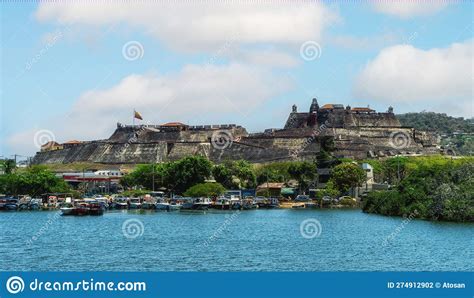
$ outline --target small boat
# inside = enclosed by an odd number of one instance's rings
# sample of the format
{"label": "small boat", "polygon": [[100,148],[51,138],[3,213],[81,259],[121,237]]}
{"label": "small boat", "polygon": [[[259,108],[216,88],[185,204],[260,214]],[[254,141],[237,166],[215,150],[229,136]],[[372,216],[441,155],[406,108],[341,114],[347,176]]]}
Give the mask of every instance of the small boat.
{"label": "small boat", "polygon": [[62,215],[74,215],[75,211],[74,205],[70,203],[65,203],[60,209],[60,210],[62,213]]}
{"label": "small boat", "polygon": [[125,197],[116,197],[113,202],[114,208],[117,209],[128,209],[128,205],[129,199]]}
{"label": "small boat", "polygon": [[99,197],[95,199],[102,207],[105,210],[109,208],[109,206],[108,199],[105,197]]}
{"label": "small boat", "polygon": [[0,210],[3,210],[5,206],[6,202],[6,198],[3,196],[1,197],[0,198]]}
{"label": "small boat", "polygon": [[279,200],[276,198],[271,198],[257,197],[255,200],[258,205],[259,208],[266,208],[268,209],[279,208]]}
{"label": "small boat", "polygon": [[294,209],[303,209],[305,208],[305,204],[303,203],[299,203],[297,204],[293,204],[291,208]]}
{"label": "small boat", "polygon": [[231,199],[226,197],[218,197],[215,201],[211,206],[211,208],[219,210],[230,210],[231,208]]}
{"label": "small boat", "polygon": [[208,210],[212,203],[210,199],[211,198],[196,198],[193,203],[192,209],[195,210]]}
{"label": "small boat", "polygon": [[175,197],[169,200],[168,212],[169,211],[176,211],[181,209],[182,208],[182,204],[185,203],[185,200],[182,199],[182,197]]}
{"label": "small boat", "polygon": [[157,198],[155,205],[155,209],[161,211],[169,211],[170,209],[170,203],[169,203],[163,198],[159,198],[158,200]]}
{"label": "small boat", "polygon": [[75,216],[76,215],[82,216],[83,215],[88,215],[89,213],[89,204],[86,202],[82,200],[77,200],[75,203],[73,212]]}
{"label": "small boat", "polygon": [[208,210],[210,207],[212,203],[210,199],[208,198],[181,198],[182,202],[183,200],[184,202],[181,206],[181,210]]}
{"label": "small boat", "polygon": [[31,210],[37,210],[41,209],[42,203],[42,199],[38,198],[35,198],[31,199],[28,205],[28,209]]}
{"label": "small boat", "polygon": [[18,210],[19,206],[19,200],[17,198],[13,198],[7,198],[5,203],[4,205],[4,209],[6,210],[13,211]]}
{"label": "small boat", "polygon": [[89,203],[89,215],[103,215],[105,209],[101,203],[97,201]]}
{"label": "small boat", "polygon": [[178,203],[174,202],[173,202],[171,203],[170,203],[168,212],[169,211],[175,211],[180,210],[182,205]]}
{"label": "small boat", "polygon": [[129,202],[129,209],[140,209],[142,205],[142,200],[139,198],[131,198]]}
{"label": "small boat", "polygon": [[155,209],[155,207],[156,199],[150,196],[151,195],[146,195],[141,206],[142,209],[148,209],[146,210]]}
{"label": "small boat", "polygon": [[259,207],[258,205],[253,198],[245,198],[242,202],[242,209],[246,210],[257,209]]}

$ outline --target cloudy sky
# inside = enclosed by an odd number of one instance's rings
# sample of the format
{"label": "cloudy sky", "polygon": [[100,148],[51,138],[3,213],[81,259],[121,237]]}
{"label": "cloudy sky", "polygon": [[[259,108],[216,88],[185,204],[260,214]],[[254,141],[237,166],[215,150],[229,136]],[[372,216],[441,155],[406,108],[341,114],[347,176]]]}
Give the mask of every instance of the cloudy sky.
{"label": "cloudy sky", "polygon": [[1,45],[0,157],[13,154],[32,155],[44,140],[53,139],[61,143],[72,139],[86,140],[107,138],[119,122],[131,125],[133,108],[142,113],[145,124],[179,121],[192,125],[234,123],[244,125],[250,132],[282,127],[293,103],[306,112],[313,97],[317,97],[320,103],[339,103],[354,106],[368,106],[384,112],[391,104],[397,113],[427,111],[443,112],[454,116],[473,117],[473,58],[472,3],[468,1],[361,2],[357,4],[342,2],[276,1],[259,3],[255,1],[219,1],[196,4],[172,4],[168,1],[141,1],[137,4],[103,4],[78,0],[69,2],[1,3]]}

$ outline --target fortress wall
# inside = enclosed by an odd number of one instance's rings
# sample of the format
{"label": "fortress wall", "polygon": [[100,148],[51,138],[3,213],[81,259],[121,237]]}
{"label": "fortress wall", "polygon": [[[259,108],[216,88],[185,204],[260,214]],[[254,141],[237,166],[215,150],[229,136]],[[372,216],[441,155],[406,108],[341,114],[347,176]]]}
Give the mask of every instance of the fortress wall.
{"label": "fortress wall", "polygon": [[183,158],[187,156],[191,156],[199,154],[200,155],[206,156],[209,154],[207,149],[206,151],[206,147],[209,147],[209,143],[205,143],[205,145],[203,145],[199,143],[174,143],[171,150],[170,150],[169,154],[165,155],[166,156],[166,160],[173,161]]}
{"label": "fortress wall", "polygon": [[253,146],[243,143],[234,143],[229,147],[223,150],[217,149],[211,146],[209,158],[215,162],[221,162],[229,159],[233,160],[240,159],[244,159],[250,162],[254,162],[259,163],[263,162],[288,160],[293,158],[292,153],[297,152],[297,159],[302,160],[313,158],[320,149],[319,142],[305,143],[303,142],[307,139],[290,139],[286,138],[284,139],[270,139],[254,140]]}
{"label": "fortress wall", "polygon": [[[156,131],[157,128],[148,129],[146,126],[140,127],[138,126],[134,128],[128,126],[126,127],[118,127],[108,140],[109,142],[124,143],[136,141],[137,142],[168,142],[172,141],[185,142],[207,142],[212,136],[212,135],[218,131],[225,131],[235,138],[236,137],[248,135],[244,127],[235,127],[206,129],[193,129],[180,131],[175,129]],[[224,127],[228,126],[220,126]]]}
{"label": "fortress wall", "polygon": [[125,164],[130,163],[149,163],[161,161],[166,154],[166,143],[127,143],[125,144],[104,144],[94,152],[91,158],[91,162],[102,163],[121,163]]}
{"label": "fortress wall", "polygon": [[393,113],[358,113],[360,114],[354,113],[349,114],[351,119],[346,122],[347,124],[351,124],[351,126],[363,126],[384,127],[399,127],[401,126],[399,121]]}
{"label": "fortress wall", "polygon": [[68,153],[70,149],[64,149],[62,150],[51,151],[41,152],[37,152],[32,161],[35,164],[55,164],[64,163],[66,156]]}
{"label": "fortress wall", "polygon": [[382,127],[399,127],[401,126],[399,121],[393,113],[360,113],[350,112],[346,110],[336,110],[324,112],[321,112],[318,118],[318,122],[321,123],[327,122],[329,127],[336,127],[340,128],[345,127],[357,127],[361,126]]}

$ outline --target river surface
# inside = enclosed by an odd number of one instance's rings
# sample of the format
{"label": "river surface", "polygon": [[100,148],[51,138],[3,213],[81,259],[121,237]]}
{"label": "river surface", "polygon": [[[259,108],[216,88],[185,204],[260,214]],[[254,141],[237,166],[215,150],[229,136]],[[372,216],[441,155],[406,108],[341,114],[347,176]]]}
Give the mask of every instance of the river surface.
{"label": "river surface", "polygon": [[101,216],[59,216],[58,211],[0,212],[0,270],[35,271],[474,271],[474,224],[442,223],[365,214],[358,210],[297,210],[277,209],[233,212],[211,211],[205,213],[130,211],[110,211]]}

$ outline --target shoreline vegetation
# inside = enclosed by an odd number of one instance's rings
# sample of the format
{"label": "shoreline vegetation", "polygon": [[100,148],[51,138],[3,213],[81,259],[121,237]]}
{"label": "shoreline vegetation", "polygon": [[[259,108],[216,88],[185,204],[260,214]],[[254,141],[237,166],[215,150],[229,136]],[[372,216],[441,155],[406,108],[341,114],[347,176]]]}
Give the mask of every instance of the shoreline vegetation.
{"label": "shoreline vegetation", "polygon": [[380,163],[376,161],[370,161],[380,176],[393,181],[391,190],[371,192],[363,202],[362,210],[367,213],[374,213],[384,215],[410,217],[431,220],[459,222],[474,222],[474,158],[468,157],[454,159],[439,156],[419,157],[415,158],[399,157]]}
{"label": "shoreline vegetation", "polygon": [[[215,164],[200,156],[187,157],[177,161],[164,163],[129,166],[127,173],[121,179],[121,184],[126,190],[121,194],[129,197],[146,195],[152,189],[165,189],[169,194],[193,197],[218,197],[228,189],[257,189],[256,196],[279,197],[281,208],[296,208],[301,204],[293,199],[299,194],[311,194],[312,200],[317,208],[361,208],[363,212],[392,216],[412,217],[430,220],[461,222],[474,222],[474,157],[421,156],[417,157],[396,157],[356,161],[348,159],[335,159],[323,154],[313,161],[298,161],[276,162],[264,164],[251,164],[243,160],[237,161],[226,161],[220,164]],[[55,174],[61,165],[44,166],[40,165],[26,168],[9,168],[4,175],[0,175],[0,193],[8,195],[29,195],[33,197],[46,193],[70,193],[78,199],[84,194],[80,186],[75,190]],[[376,190],[365,193],[356,201],[351,198],[356,188],[360,189],[367,179],[366,173],[361,167],[362,162],[370,164],[373,169],[375,182],[386,186],[386,190]],[[292,194],[284,195],[274,192],[270,189],[257,187],[268,183],[282,183],[286,188],[295,190]],[[323,166],[330,169],[330,175],[323,188],[317,188],[318,168]],[[82,165],[64,165],[65,167],[80,168]]]}

